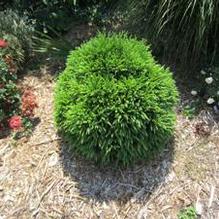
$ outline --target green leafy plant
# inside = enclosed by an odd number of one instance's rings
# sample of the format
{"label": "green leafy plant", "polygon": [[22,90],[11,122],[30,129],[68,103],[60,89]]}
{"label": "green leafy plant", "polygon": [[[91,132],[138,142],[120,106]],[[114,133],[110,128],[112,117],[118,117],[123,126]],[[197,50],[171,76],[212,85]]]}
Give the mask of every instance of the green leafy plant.
{"label": "green leafy plant", "polygon": [[100,24],[104,18],[107,13],[111,11],[111,7],[118,1],[114,0],[104,0],[100,1],[96,0],[53,0],[54,1],[48,0],[37,0],[33,1],[27,0],[12,0],[10,4],[12,8],[18,9],[21,13],[27,11],[30,17],[36,20],[36,25],[38,30],[50,35],[52,37],[53,33],[52,29],[61,33],[68,31],[72,26],[71,24],[76,20],[82,22],[94,22]]}
{"label": "green leafy plant", "polygon": [[17,113],[18,108],[19,110],[20,98],[19,92],[18,90],[15,83],[16,79],[16,75],[10,73],[6,64],[2,58],[0,58],[0,123],[4,123],[8,121],[5,121],[11,116]]}
{"label": "green leafy plant", "polygon": [[[27,133],[31,127],[31,120],[34,116],[34,111],[38,106],[36,101],[36,97],[30,88],[23,89],[23,93],[21,97],[21,90],[17,88],[16,81],[17,83],[17,76],[15,72],[10,70],[12,67],[5,62],[9,60],[1,55],[0,58],[0,130],[5,128],[9,128],[14,131],[18,133]],[[0,53],[1,51],[1,46],[6,47],[7,43],[4,41],[0,40]]]}
{"label": "green leafy plant", "polygon": [[73,0],[38,0],[34,1],[26,0],[14,0],[12,1],[11,2],[11,7],[16,9],[17,10],[21,13],[28,13],[29,17],[30,17],[36,21],[36,28],[40,31],[44,31],[44,33],[50,32],[49,31],[48,27],[52,28],[62,33],[68,30],[73,19],[75,14],[74,11],[77,3]]}
{"label": "green leafy plant", "polygon": [[34,37],[34,52],[42,54],[49,54],[60,59],[66,58],[69,53],[74,47],[73,43],[65,39],[57,32],[53,30],[52,29],[53,35],[53,37],[52,37],[47,34],[42,33],[37,31]]}
{"label": "green leafy plant", "polygon": [[158,45],[163,48],[165,59],[169,58],[173,62],[183,64],[184,68],[187,67],[191,68],[204,61],[210,61],[216,57],[216,52],[218,49],[219,29],[219,7],[218,0],[161,0],[143,0],[139,1],[133,0],[128,1],[129,12],[130,16],[128,20],[131,27],[142,34],[147,36],[157,49]]}
{"label": "green leafy plant", "polygon": [[18,129],[18,130],[13,132],[12,137],[15,141],[16,140],[20,139],[24,137],[28,137],[31,136],[31,135],[33,131],[34,127],[33,123],[30,118],[26,117],[23,117],[22,120],[22,129]]}
{"label": "green leafy plant", "polygon": [[196,211],[194,207],[192,206],[187,208],[186,208],[180,211],[178,215],[178,219],[196,219],[197,217]]}
{"label": "green leafy plant", "polygon": [[29,56],[32,51],[32,46],[33,42],[32,39],[34,32],[34,26],[31,22],[26,15],[19,15],[18,12],[8,9],[4,11],[0,11],[0,38],[2,38],[8,41],[9,45],[3,52],[3,55],[10,55],[17,64],[23,62],[25,57]]}
{"label": "green leafy plant", "polygon": [[18,67],[23,61],[24,63],[25,57],[25,52],[19,40],[16,36],[10,34],[6,34],[2,37],[10,43],[10,46],[2,50],[2,55],[5,56],[9,56],[17,66]]}
{"label": "green leafy plant", "polygon": [[75,151],[87,158],[104,164],[108,164],[112,162],[115,164],[127,165],[136,161],[148,159],[162,149],[170,138],[173,132],[175,117],[174,107],[178,99],[178,93],[170,71],[156,63],[151,54],[149,47],[142,42],[130,37],[123,33],[121,34],[100,34],[75,50],[69,55],[66,68],[59,78],[56,86],[55,95],[55,120],[58,128],[70,139],[72,147]]}
{"label": "green leafy plant", "polygon": [[200,83],[194,84],[191,94],[196,102],[204,103],[205,105],[212,106],[217,114],[218,112],[219,114],[219,88],[218,90],[219,80],[218,78],[219,74],[219,68],[215,66],[211,66],[213,67],[206,68],[205,70],[201,70],[199,74],[197,74],[197,81]]}
{"label": "green leafy plant", "polygon": [[187,103],[183,106],[183,110],[182,111],[183,115],[187,117],[188,119],[192,119],[196,117],[201,110],[202,108],[203,110],[203,105],[201,101],[198,99],[194,99],[196,100],[192,100]]}

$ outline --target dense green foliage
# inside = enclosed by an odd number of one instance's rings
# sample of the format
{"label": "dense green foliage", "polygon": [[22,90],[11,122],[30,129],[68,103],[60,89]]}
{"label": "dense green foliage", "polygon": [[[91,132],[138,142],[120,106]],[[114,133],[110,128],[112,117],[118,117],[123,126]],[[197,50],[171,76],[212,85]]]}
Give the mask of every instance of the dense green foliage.
{"label": "dense green foliage", "polygon": [[110,35],[100,34],[72,52],[68,58],[66,70],[60,76],[57,83],[55,94],[55,119],[58,127],[71,141],[73,149],[87,158],[103,163],[110,163],[126,165],[132,163],[137,160],[146,159],[164,147],[172,133],[175,119],[175,114],[172,108],[176,105],[178,95],[172,75],[168,69],[166,69],[155,62],[148,47],[143,42],[130,38],[126,34]]}
{"label": "dense green foliage", "polygon": [[169,58],[173,61],[178,64],[179,60],[185,67],[190,63],[190,67],[200,63],[203,61],[210,61],[215,58],[218,49],[219,37],[219,4],[218,0],[175,0],[143,0],[139,1],[133,0],[128,0],[128,4],[130,8],[129,13],[130,17],[128,24],[132,23],[132,26],[136,31],[141,33],[153,42],[155,48],[159,46],[164,48],[164,56]]}
{"label": "dense green foliage", "polygon": [[19,107],[20,102],[20,98],[18,90],[15,83],[16,79],[16,75],[12,73],[10,73],[6,64],[2,58],[0,56],[0,124],[5,121],[8,117],[14,114]]}
{"label": "dense green foliage", "polygon": [[138,1],[134,0],[117,1],[113,0],[105,0],[101,1],[93,0],[56,0],[52,1],[48,0],[18,0],[4,1],[0,10],[10,7],[18,10],[20,14],[27,13],[30,18],[36,20],[36,26],[38,30],[53,37],[55,32],[64,33],[73,27],[75,21],[94,23],[106,27],[114,28],[120,26],[124,21],[131,28],[130,30],[147,38],[152,45],[156,55],[163,56],[165,62],[170,62],[179,65],[180,62],[183,67],[191,68],[201,63],[202,65],[206,63],[213,62],[218,57],[219,31],[219,4],[218,0],[191,0],[193,1],[185,0],[142,0]]}
{"label": "dense green foliage", "polygon": [[3,55],[8,54],[18,63],[23,62],[26,55],[26,57],[31,54],[32,46],[33,42],[32,39],[34,32],[34,27],[30,20],[24,15],[22,16],[17,12],[9,9],[4,11],[0,11],[0,38],[2,38],[8,41],[9,45],[9,47],[5,50]]}
{"label": "dense green foliage", "polygon": [[196,219],[197,217],[196,211],[194,207],[192,206],[190,207],[189,207],[180,211],[180,213],[178,215],[178,219]]}
{"label": "dense green foliage", "polygon": [[30,18],[36,20],[36,25],[38,30],[42,30],[46,33],[54,34],[53,33],[52,29],[61,33],[65,32],[71,28],[71,24],[76,20],[80,20],[81,22],[97,20],[101,19],[103,14],[110,10],[111,5],[117,1],[113,0],[105,0],[101,1],[95,0],[52,0],[13,0],[9,2],[5,1],[3,4],[4,7],[0,8],[2,10],[8,7],[18,10],[20,14],[27,13]]}

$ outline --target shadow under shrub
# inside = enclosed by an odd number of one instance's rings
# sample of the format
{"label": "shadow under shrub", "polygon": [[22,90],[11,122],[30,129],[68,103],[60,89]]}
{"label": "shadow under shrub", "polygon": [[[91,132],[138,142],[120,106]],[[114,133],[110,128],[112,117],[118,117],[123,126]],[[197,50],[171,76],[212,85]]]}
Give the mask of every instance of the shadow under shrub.
{"label": "shadow under shrub", "polygon": [[82,155],[86,158],[105,164],[113,163],[116,164],[127,165],[138,160],[148,159],[165,146],[172,134],[174,126],[175,118],[174,106],[176,105],[178,98],[178,93],[171,72],[155,62],[148,47],[142,41],[138,41],[129,37],[125,34],[112,34],[110,35],[100,34],[71,53],[68,58],[66,70],[60,75],[56,86],[55,97],[55,118],[57,126],[61,132],[71,140],[74,151]]}

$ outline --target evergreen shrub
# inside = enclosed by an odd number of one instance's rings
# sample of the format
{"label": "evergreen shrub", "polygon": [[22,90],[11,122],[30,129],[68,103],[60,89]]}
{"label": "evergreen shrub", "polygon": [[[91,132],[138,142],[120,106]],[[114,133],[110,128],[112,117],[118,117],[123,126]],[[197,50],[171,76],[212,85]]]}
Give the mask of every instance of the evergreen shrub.
{"label": "evergreen shrub", "polygon": [[71,140],[71,144],[74,151],[89,159],[105,164],[111,163],[124,165],[125,166],[138,160],[144,160],[148,159],[162,149],[170,138],[173,133],[175,118],[174,108],[178,100],[178,94],[172,74],[169,70],[161,66],[156,62],[151,54],[149,46],[144,43],[128,36],[127,34],[122,33],[120,34],[100,34],[75,50],[69,55],[66,68],[63,73],[59,76],[55,91],[55,119],[58,129]]}

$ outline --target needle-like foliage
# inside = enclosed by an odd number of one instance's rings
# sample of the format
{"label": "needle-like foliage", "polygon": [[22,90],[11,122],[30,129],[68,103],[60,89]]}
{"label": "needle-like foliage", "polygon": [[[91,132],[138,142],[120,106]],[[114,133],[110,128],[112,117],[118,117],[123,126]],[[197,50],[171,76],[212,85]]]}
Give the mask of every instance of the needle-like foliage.
{"label": "needle-like foliage", "polygon": [[55,93],[55,118],[57,126],[71,141],[73,150],[89,159],[105,164],[109,163],[127,165],[136,161],[149,159],[154,153],[163,148],[173,132],[175,117],[174,106],[177,104],[178,94],[171,72],[155,62],[147,45],[142,42],[129,37],[125,34],[100,34],[69,54],[66,68],[59,78],[57,82]]}

